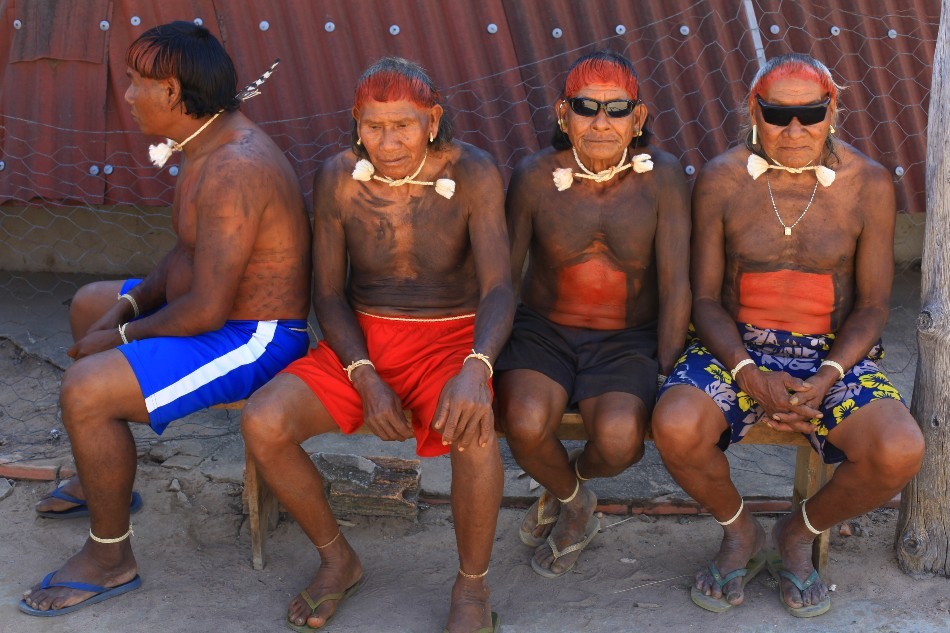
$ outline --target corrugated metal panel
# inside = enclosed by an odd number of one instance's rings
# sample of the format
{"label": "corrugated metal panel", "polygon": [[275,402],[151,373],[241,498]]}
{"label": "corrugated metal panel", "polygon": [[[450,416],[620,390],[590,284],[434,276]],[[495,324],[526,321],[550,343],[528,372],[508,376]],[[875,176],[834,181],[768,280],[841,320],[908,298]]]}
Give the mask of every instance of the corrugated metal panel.
{"label": "corrugated metal panel", "polygon": [[838,134],[889,169],[896,179],[899,209],[904,212],[923,212],[926,206],[925,191],[926,133],[934,49],[940,12],[940,0],[855,0],[845,3],[822,0],[800,3],[759,0],[756,7],[768,57],[791,51],[807,53],[825,62],[838,82],[847,86],[841,98],[843,109],[839,117]]}
{"label": "corrugated metal panel", "polygon": [[[42,197],[102,204],[104,189],[102,179],[90,171],[101,166],[105,150],[101,133],[106,124],[104,103],[107,81],[104,54],[108,32],[100,29],[100,21],[110,19],[108,0],[81,3],[42,2],[16,4],[8,8],[3,29],[12,34],[0,92],[0,111],[4,114],[2,154],[5,168],[0,173],[0,202],[11,199],[21,200]],[[68,26],[70,37],[65,37],[58,31]],[[72,44],[73,38],[84,40],[84,45]],[[12,28],[17,19],[22,28]]]}
{"label": "corrugated metal panel", "polygon": [[[187,0],[112,0],[115,15],[107,34],[98,30],[99,16],[77,19],[78,14],[92,16],[100,4],[53,2],[55,24],[69,24],[72,30],[88,21],[88,42],[70,45],[69,56],[87,58],[101,40],[108,46],[108,84],[102,63],[29,61],[37,70],[4,65],[1,140],[7,162],[32,161],[29,172],[9,168],[0,174],[0,199],[38,196],[101,203],[102,182],[107,183],[106,203],[169,204],[174,180],[167,167],[160,171],[147,163],[147,145],[156,141],[137,132],[122,96],[126,87],[124,55],[127,44],[148,27],[171,20],[200,18],[221,39],[236,61],[240,83],[250,82],[278,56],[283,64],[259,95],[242,109],[265,128],[293,160],[306,193],[319,161],[347,146],[353,87],[360,72],[381,55],[398,54],[423,63],[443,89],[460,138],[491,151],[507,177],[517,160],[547,144],[554,119],[552,107],[568,66],[583,53],[608,46],[629,56],[637,67],[659,145],[696,169],[735,141],[746,87],[758,66],[742,0],[602,0],[597,2],[504,0],[473,2],[462,0],[286,0],[279,2]],[[854,2],[752,0],[768,56],[799,49],[821,58],[851,87],[843,100],[851,110],[841,121],[842,136],[893,169],[901,165],[907,172],[898,183],[902,210],[923,211],[926,112],[940,0],[858,0]],[[20,36],[8,26],[22,8],[0,1],[8,19],[0,32]],[[114,166],[111,175],[88,176],[92,164]],[[0,62],[14,48],[0,45]],[[71,36],[50,41],[72,42]]]}

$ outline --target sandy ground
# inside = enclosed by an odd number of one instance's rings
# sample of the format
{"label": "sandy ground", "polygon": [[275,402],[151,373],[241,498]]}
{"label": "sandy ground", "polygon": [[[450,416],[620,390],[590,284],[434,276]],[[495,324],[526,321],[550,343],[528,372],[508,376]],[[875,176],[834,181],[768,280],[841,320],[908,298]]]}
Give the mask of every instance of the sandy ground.
{"label": "sandy ground", "polygon": [[[765,573],[747,586],[747,604],[719,616],[700,610],[690,602],[687,590],[692,574],[716,549],[719,529],[710,518],[602,518],[603,530],[584,553],[574,572],[553,581],[537,576],[528,565],[530,551],[516,537],[522,510],[501,510],[490,578],[494,606],[507,633],[642,631],[861,631],[888,632],[945,631],[950,620],[950,580],[940,579],[913,580],[899,571],[891,547],[897,511],[883,509],[860,519],[863,536],[833,537],[827,580],[837,584],[832,612],[812,621],[794,620],[780,606],[774,582]],[[169,471],[149,464],[141,465],[136,486],[145,499],[145,509],[134,517],[136,548],[143,588],[68,616],[41,620],[20,614],[15,607],[21,591],[58,565],[83,543],[86,521],[53,521],[35,518],[32,506],[50,484],[21,482],[0,506],[0,631],[6,633],[87,631],[187,633],[208,631],[259,632],[284,630],[285,607],[294,593],[304,586],[318,563],[315,552],[294,522],[284,519],[268,539],[268,562],[263,572],[251,570],[246,522],[241,514],[240,490],[232,485],[182,479],[188,505],[168,489]],[[343,529],[362,557],[369,582],[351,598],[325,630],[332,632],[440,632],[447,616],[449,588],[457,565],[451,514],[445,505],[424,508],[418,521],[355,518]],[[774,518],[762,517],[768,529]]]}

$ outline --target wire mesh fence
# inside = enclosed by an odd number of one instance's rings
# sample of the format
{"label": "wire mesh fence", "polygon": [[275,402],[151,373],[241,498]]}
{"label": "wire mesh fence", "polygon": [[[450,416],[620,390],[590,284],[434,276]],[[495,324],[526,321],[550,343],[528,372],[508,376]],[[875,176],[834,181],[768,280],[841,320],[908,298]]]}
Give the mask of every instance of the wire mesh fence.
{"label": "wire mesh fence", "polygon": [[[893,174],[900,206],[899,239],[919,240],[924,219],[924,164],[931,67],[939,18],[939,2],[749,0],[712,2],[635,3],[643,15],[604,32],[593,29],[568,50],[554,50],[535,35],[519,35],[517,10],[510,11],[511,46],[520,52],[518,63],[502,71],[472,76],[443,87],[447,109],[455,122],[457,137],[492,152],[507,179],[518,160],[546,145],[555,119],[552,107],[571,61],[594,49],[608,47],[628,55],[640,72],[641,95],[650,109],[656,144],[678,156],[690,181],[703,164],[735,142],[743,115],[743,98],[750,79],[766,57],[793,50],[814,55],[828,65],[837,81],[845,85],[837,127],[840,138],[884,164]],[[177,172],[174,163],[159,172],[147,162],[147,142],[137,131],[77,129],[0,112],[0,364],[0,453],[14,460],[68,454],[57,407],[59,378],[69,361],[64,353],[71,343],[67,320],[70,297],[83,284],[98,278],[119,278],[146,273],[175,242],[168,211]],[[306,115],[258,121],[291,159],[305,192],[320,162],[348,146],[351,115],[346,107]],[[892,320],[885,339],[889,354],[885,364],[909,396],[916,359],[916,340],[912,326],[917,310],[919,280],[913,245],[899,266]],[[171,427],[176,438],[237,432],[236,414],[219,411],[187,419]],[[576,12],[604,12],[602,3],[555,4],[582,31]],[[300,77],[276,75],[275,82],[302,81]],[[352,84],[339,89],[351,95]]]}

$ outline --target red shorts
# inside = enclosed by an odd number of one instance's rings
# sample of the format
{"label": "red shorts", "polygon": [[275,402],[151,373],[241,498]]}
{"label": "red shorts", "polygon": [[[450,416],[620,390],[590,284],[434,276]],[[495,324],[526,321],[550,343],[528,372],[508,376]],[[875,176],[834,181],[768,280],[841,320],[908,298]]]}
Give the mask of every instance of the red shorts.
{"label": "red shorts", "polygon": [[[417,455],[429,457],[447,454],[451,448],[442,444],[441,434],[429,428],[441,393],[446,382],[458,374],[466,357],[473,347],[475,315],[437,319],[384,317],[357,312],[356,317],[365,337],[368,353],[379,375],[393,390],[400,399],[404,409],[410,410],[417,443]],[[360,396],[348,379],[340,359],[323,340],[304,357],[292,363],[283,371],[298,377],[305,382],[320,400],[342,431],[350,435],[363,425],[363,404]]]}

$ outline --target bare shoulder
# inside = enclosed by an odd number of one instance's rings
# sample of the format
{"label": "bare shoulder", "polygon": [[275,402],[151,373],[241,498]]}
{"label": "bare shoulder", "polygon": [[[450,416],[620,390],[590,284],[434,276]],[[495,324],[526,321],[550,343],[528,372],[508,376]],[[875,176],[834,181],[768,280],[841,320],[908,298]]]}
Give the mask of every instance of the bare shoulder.
{"label": "bare shoulder", "polygon": [[695,193],[705,195],[725,195],[735,189],[731,186],[723,187],[723,183],[736,184],[743,177],[749,178],[746,168],[749,152],[745,146],[737,145],[716,156],[702,167],[697,177],[694,189]]}
{"label": "bare shoulder", "polygon": [[523,157],[517,164],[512,175],[512,182],[519,181],[533,181],[540,178],[547,181],[551,179],[553,170],[560,167],[563,153],[549,147]]}
{"label": "bare shoulder", "polygon": [[451,177],[456,181],[458,194],[464,197],[474,196],[478,199],[488,195],[500,194],[504,188],[499,170],[492,156],[485,151],[467,143],[457,141],[453,141],[450,147],[442,151],[443,157],[450,166]]}
{"label": "bare shoulder", "polygon": [[840,141],[835,141],[835,152],[840,161],[840,166],[832,165],[841,177],[853,177],[864,182],[863,186],[878,190],[893,188],[892,176],[885,167],[850,144]]}

